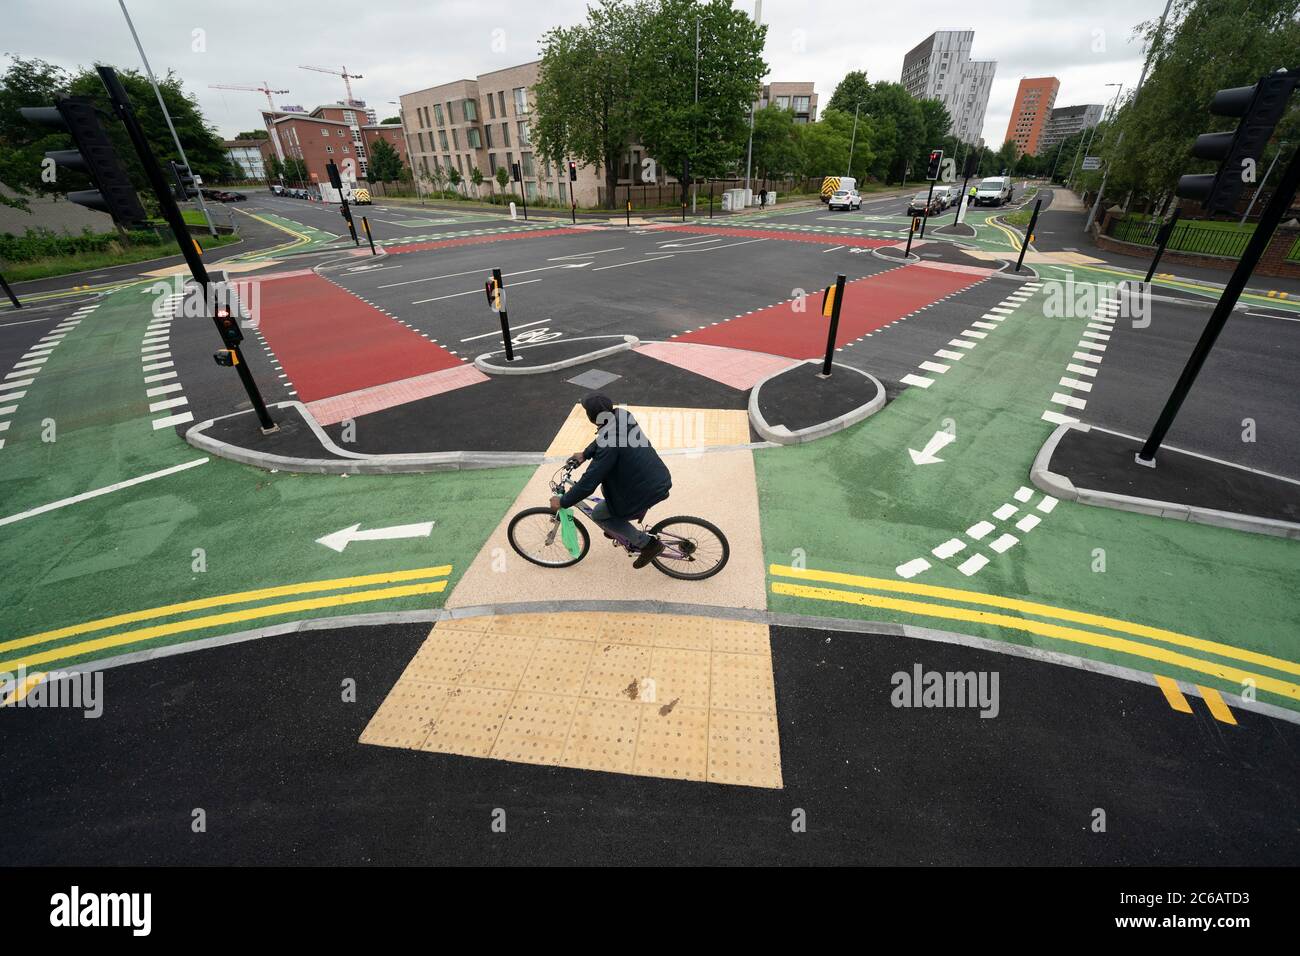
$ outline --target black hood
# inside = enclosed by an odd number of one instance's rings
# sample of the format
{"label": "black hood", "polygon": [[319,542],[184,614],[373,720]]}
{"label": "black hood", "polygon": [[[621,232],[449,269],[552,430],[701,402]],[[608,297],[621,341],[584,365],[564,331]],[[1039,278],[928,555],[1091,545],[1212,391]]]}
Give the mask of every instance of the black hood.
{"label": "black hood", "polygon": [[590,422],[596,424],[601,413],[612,413],[614,409],[614,404],[608,397],[600,393],[594,393],[585,397],[581,403]]}

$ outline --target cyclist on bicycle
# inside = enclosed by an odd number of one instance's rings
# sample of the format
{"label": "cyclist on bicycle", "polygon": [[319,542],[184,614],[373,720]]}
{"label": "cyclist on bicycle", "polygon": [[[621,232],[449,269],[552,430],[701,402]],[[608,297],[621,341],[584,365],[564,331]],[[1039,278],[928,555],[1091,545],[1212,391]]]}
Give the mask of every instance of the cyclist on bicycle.
{"label": "cyclist on bicycle", "polygon": [[632,567],[641,569],[663,551],[664,545],[659,539],[635,527],[629,519],[643,515],[649,508],[669,498],[672,481],[669,471],[631,414],[624,409],[617,409],[606,395],[595,393],[582,399],[582,405],[590,421],[597,426],[596,439],[568,460],[575,465],[589,461],[585,473],[565,495],[551,497],[551,511],[573,506],[589,497],[600,484],[605,498],[591,512],[592,519],[605,530],[626,538],[630,546],[640,551]]}

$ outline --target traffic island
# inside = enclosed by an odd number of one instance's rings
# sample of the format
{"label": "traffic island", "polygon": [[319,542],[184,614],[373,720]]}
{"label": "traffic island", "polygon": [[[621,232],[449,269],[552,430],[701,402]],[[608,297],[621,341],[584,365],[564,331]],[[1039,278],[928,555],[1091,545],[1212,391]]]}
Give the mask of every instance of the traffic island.
{"label": "traffic island", "polygon": [[914,262],[921,261],[916,253],[909,253],[902,247],[892,246],[874,248],[870,251],[874,257],[901,264],[908,262]]}
{"label": "traffic island", "polygon": [[963,222],[962,223],[942,225],[932,230],[934,234],[960,238],[974,238],[977,234],[973,226]]}
{"label": "traffic island", "polygon": [[639,339],[630,335],[608,335],[577,338],[562,338],[550,342],[512,347],[513,359],[508,360],[504,349],[482,354],[475,358],[474,364],[480,371],[494,375],[517,375],[546,373],[582,364],[634,348],[640,344]]}
{"label": "traffic island", "polygon": [[886,399],[885,387],[872,374],[834,362],[830,377],[821,376],[822,360],[814,359],[793,365],[763,379],[754,386],[749,399],[749,418],[754,431],[767,441],[785,444],[808,442],[837,432],[867,418],[884,406]]}
{"label": "traffic island", "polygon": [[1300,539],[1300,482],[1166,445],[1156,455],[1156,467],[1137,464],[1136,457],[1144,442],[1140,438],[1080,423],[1067,423],[1058,427],[1040,450],[1030,474],[1035,486],[1061,499],[1132,512],[1271,535]]}

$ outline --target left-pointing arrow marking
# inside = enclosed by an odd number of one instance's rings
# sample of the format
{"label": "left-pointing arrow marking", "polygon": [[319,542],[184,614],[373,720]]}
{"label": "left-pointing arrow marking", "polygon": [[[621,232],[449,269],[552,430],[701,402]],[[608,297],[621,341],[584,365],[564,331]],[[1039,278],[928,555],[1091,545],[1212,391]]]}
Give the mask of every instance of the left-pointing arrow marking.
{"label": "left-pointing arrow marking", "polygon": [[389,540],[429,536],[434,525],[433,521],[416,523],[361,531],[359,523],[319,538],[317,542],[337,552],[343,552],[349,543],[360,541]]}

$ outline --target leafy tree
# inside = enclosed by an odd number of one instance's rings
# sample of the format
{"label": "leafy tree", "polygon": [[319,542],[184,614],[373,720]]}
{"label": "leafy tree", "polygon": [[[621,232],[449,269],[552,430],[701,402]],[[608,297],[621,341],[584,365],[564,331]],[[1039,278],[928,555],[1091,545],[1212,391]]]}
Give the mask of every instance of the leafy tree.
{"label": "leafy tree", "polygon": [[608,206],[613,207],[620,164],[633,138],[635,80],[631,55],[640,48],[644,24],[654,11],[646,0],[623,4],[613,0],[598,0],[597,5],[588,8],[588,22],[573,27],[552,29],[543,36],[538,82],[534,89],[536,113],[532,131],[537,152],[547,161],[563,166],[570,157],[583,164],[603,168]]}
{"label": "leafy tree", "polygon": [[484,177],[482,171],[475,165],[471,167],[469,179],[475,188],[476,195],[481,197],[481,187],[484,181]]}
{"label": "leafy tree", "polygon": [[795,126],[798,141],[799,173],[805,178],[818,178],[829,175],[838,175],[847,167],[849,155],[849,138],[838,124],[827,121],[826,116],[842,115],[833,110],[824,112],[819,122]]}
{"label": "leafy tree", "polygon": [[12,199],[0,194],[0,204],[16,208],[27,208],[23,193],[61,194],[73,189],[89,188],[90,184],[86,177],[58,169],[56,182],[48,182],[42,177],[44,152],[72,148],[71,138],[66,134],[28,122],[18,112],[23,107],[52,106],[57,93],[66,92],[70,77],[63,69],[41,60],[12,57],[12,62],[0,78],[0,180],[20,194]]}
{"label": "leafy tree", "polygon": [[800,170],[801,162],[799,145],[793,111],[770,105],[754,114],[753,161],[755,170],[761,178],[784,178]]}
{"label": "leafy tree", "polygon": [[288,156],[283,160],[276,156],[272,156],[269,165],[269,170],[271,178],[284,180],[289,183],[306,183],[308,176],[308,172],[304,161],[296,157]]}
{"label": "leafy tree", "polygon": [[504,166],[499,166],[495,174],[495,179],[499,187],[502,194],[504,195],[509,179],[509,174],[507,170]]}
{"label": "leafy tree", "polygon": [[401,125],[401,118],[398,116],[393,116],[384,119],[381,121],[381,125]]}
{"label": "leafy tree", "polygon": [[914,167],[919,168],[928,162],[929,150],[940,148],[945,150],[945,158],[954,158],[954,149],[955,139],[948,135],[951,124],[951,117],[946,107],[938,99],[921,99],[916,102],[920,111],[923,127],[922,137],[918,152],[914,159]]}
{"label": "leafy tree", "polygon": [[260,129],[237,133],[235,139],[239,140],[269,140],[269,132],[265,129]]}
{"label": "leafy tree", "polygon": [[369,178],[375,181],[388,183],[399,180],[403,178],[405,166],[398,151],[388,142],[382,138],[378,138],[371,145],[368,167]]}
{"label": "leafy tree", "polygon": [[873,121],[872,126],[875,133],[871,142],[875,155],[872,170],[876,177],[888,182],[891,177],[897,176],[901,182],[910,167],[915,172],[915,162],[919,153],[923,149],[926,133],[925,118],[919,103],[909,95],[901,84],[882,81],[872,85],[868,111]]}
{"label": "leafy tree", "polygon": [[[689,156],[692,176],[719,176],[743,162],[749,130],[749,113],[768,68],[762,57],[767,27],[754,23],[744,11],[733,7],[730,0],[661,0],[645,24],[636,53],[634,73],[634,125],[649,155],[668,171],[679,176]],[[696,26],[699,30],[698,97],[696,101]],[[682,182],[684,199],[689,184]]]}
{"label": "leafy tree", "polygon": [[455,167],[448,167],[447,174],[448,182],[453,189],[457,189],[463,180],[461,172]]}
{"label": "leafy tree", "polygon": [[852,116],[856,105],[861,104],[864,109],[871,98],[872,87],[867,78],[865,71],[854,71],[849,73],[840,81],[824,109],[834,109]]}

